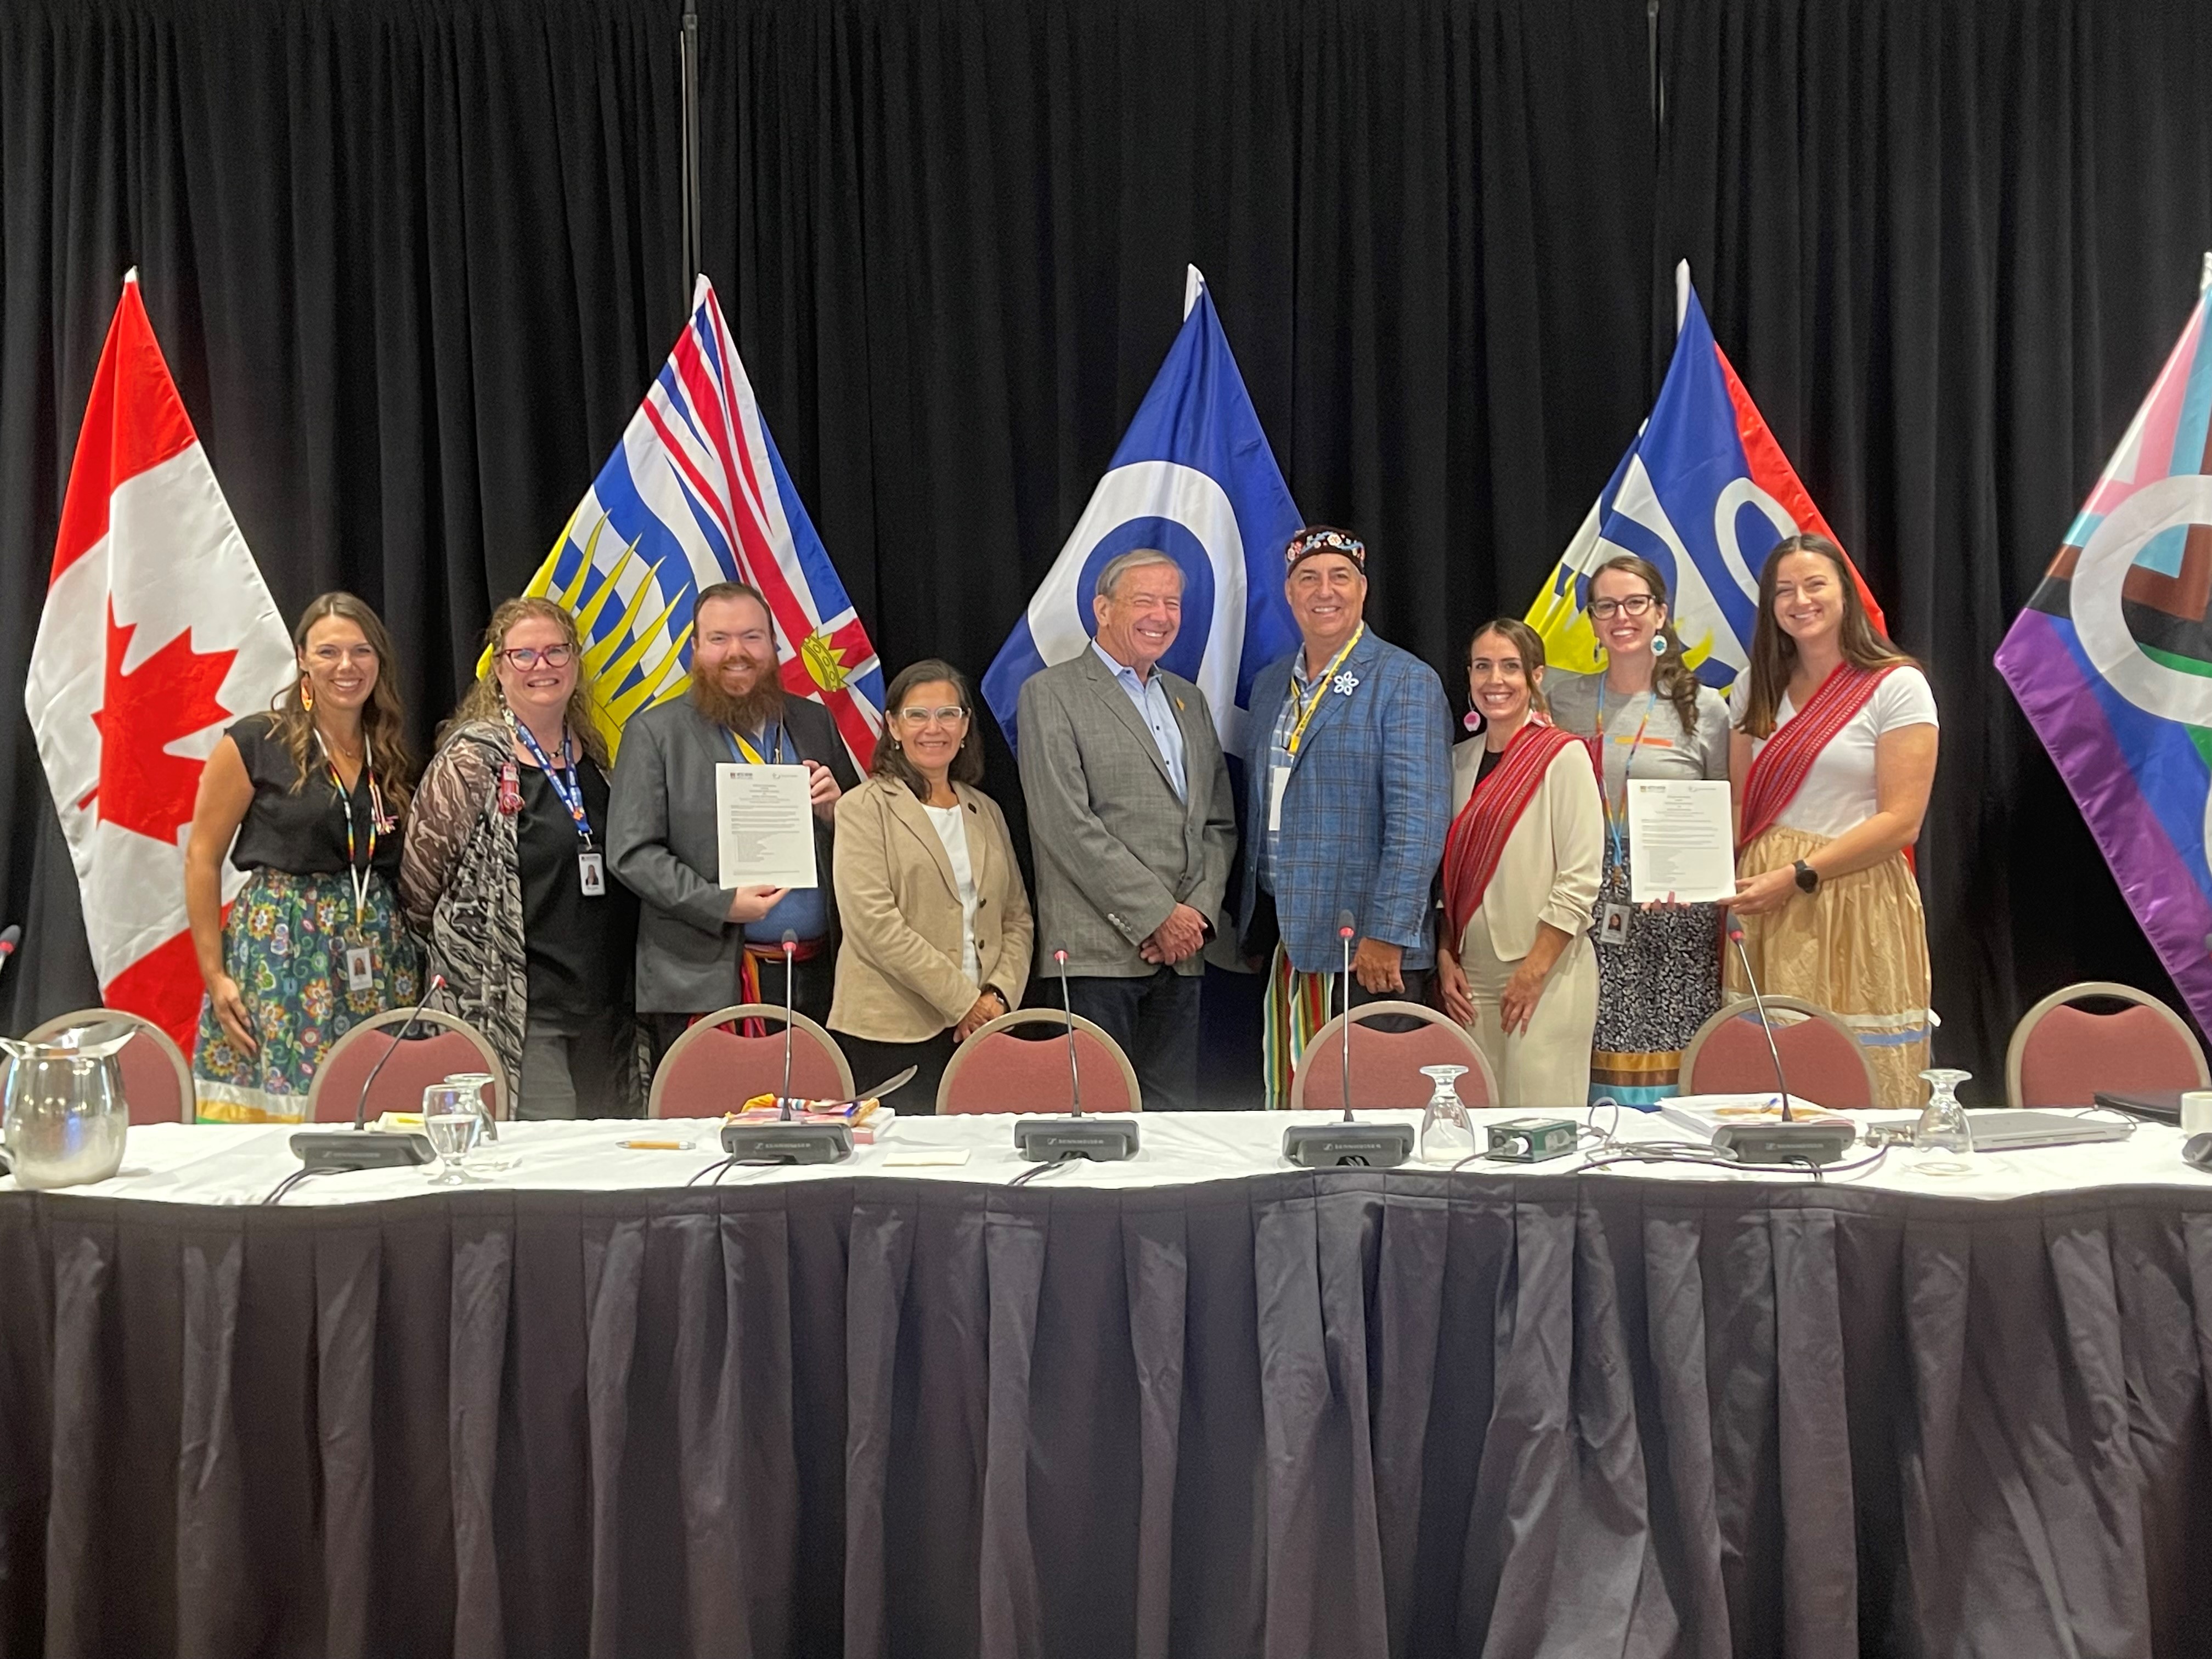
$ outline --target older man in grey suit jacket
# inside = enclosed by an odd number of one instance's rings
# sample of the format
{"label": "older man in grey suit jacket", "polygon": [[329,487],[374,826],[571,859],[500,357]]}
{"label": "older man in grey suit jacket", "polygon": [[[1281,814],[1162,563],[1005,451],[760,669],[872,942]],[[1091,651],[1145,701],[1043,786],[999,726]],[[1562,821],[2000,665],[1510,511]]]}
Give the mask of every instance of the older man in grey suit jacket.
{"label": "older man in grey suit jacket", "polygon": [[1235,817],[1228,774],[1206,697],[1195,684],[1157,665],[1179,632],[1183,576],[1167,553],[1142,548],[1119,555],[1100,570],[1094,602],[1096,642],[1074,658],[1036,674],[1022,687],[1018,711],[1019,758],[1036,866],[1040,972],[1054,974],[1054,951],[1066,950],[1072,1006],[1109,1032],[1130,1055],[1148,1109],[1189,1109],[1198,1105],[1198,1043],[1204,945],[1215,928],[1235,844]]}

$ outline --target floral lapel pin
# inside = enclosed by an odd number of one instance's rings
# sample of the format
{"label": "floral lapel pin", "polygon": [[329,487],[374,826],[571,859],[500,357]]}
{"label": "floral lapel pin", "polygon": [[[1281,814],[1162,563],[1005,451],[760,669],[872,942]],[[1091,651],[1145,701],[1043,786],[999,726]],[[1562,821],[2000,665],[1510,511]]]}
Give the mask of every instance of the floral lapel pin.
{"label": "floral lapel pin", "polygon": [[1348,672],[1337,675],[1333,683],[1334,690],[1340,696],[1352,696],[1360,683],[1359,678]]}

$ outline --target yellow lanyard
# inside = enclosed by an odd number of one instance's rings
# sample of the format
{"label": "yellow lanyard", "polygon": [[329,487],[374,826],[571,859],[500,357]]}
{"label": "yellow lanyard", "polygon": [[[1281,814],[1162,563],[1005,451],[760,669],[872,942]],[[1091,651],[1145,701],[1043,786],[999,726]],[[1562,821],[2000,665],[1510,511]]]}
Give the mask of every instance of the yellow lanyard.
{"label": "yellow lanyard", "polygon": [[1291,697],[1296,720],[1286,742],[1287,753],[1296,757],[1304,733],[1320,702],[1329,682],[1364,636],[1364,621],[1351,638],[1313,681],[1310,698],[1301,697],[1296,672],[1291,676]]}
{"label": "yellow lanyard", "polygon": [[1643,744],[1652,708],[1656,702],[1656,690],[1644,695],[1648,700],[1635,737],[1623,763],[1623,786],[1620,812],[1616,817],[1608,786],[1603,776],[1605,753],[1605,687],[1601,678],[1598,691],[1595,733],[1601,804],[1616,865],[1623,862],[1620,824],[1627,818],[1628,786],[1632,778],[1632,763]]}
{"label": "yellow lanyard", "polygon": [[756,749],[741,735],[732,731],[728,733],[733,745],[739,752],[744,763],[755,765],[763,765],[767,763]]}

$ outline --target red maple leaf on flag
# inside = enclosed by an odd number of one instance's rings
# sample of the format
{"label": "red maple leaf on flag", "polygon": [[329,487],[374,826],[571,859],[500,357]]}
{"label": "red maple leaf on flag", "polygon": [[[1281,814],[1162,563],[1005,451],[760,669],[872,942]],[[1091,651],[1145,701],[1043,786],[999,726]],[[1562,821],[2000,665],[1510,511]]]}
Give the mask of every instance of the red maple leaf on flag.
{"label": "red maple leaf on flag", "polygon": [[108,608],[103,703],[93,717],[102,735],[99,782],[79,806],[97,801],[99,819],[174,847],[179,828],[190,821],[204,760],[168,753],[169,745],[230,717],[216,696],[237,656],[235,649],[202,653],[192,649],[189,630],[180,633],[126,674],[123,665],[138,624],[118,626],[111,599]]}

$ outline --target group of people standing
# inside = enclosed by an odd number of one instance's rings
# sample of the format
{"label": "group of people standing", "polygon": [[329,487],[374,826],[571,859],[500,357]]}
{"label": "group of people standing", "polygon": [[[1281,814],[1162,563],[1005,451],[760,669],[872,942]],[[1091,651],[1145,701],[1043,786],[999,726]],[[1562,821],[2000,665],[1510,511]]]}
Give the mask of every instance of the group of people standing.
{"label": "group of people standing", "polygon": [[[1453,747],[1440,678],[1365,626],[1367,550],[1355,536],[1320,525],[1285,549],[1285,589],[1301,647],[1257,676],[1242,815],[1205,692],[1162,665],[1180,630],[1183,574],[1164,551],[1124,551],[1097,575],[1092,646],[1025,683],[1017,726],[1038,902],[1034,921],[1006,817],[984,790],[975,696],[957,668],[931,659],[896,676],[866,780],[826,709],[785,691],[771,609],[751,586],[722,582],[696,595],[689,691],[631,718],[614,761],[582,682],[584,650],[568,612],[540,598],[503,604],[487,629],[485,664],[417,775],[381,622],[349,594],[316,599],[295,630],[299,672],[270,710],[231,726],[205,769],[187,850],[187,901],[206,998],[194,1060],[203,1115],[252,1121],[299,1118],[321,1056],[353,1024],[424,998],[479,1028],[516,1084],[520,1116],[633,1115],[657,1060],[690,1023],[735,1002],[791,1003],[834,1032],[859,1078],[920,1067],[902,1109],[927,1110],[957,1043],[1020,1004],[1034,970],[1066,979],[1068,1000],[1128,1052],[1149,1108],[1200,1108],[1199,1012],[1208,956],[1263,972],[1268,1101],[1286,1103],[1294,1060],[1331,1013],[1340,952],[1352,943],[1351,1001],[1431,1001],[1474,1033],[1512,1106],[1564,1108],[1601,1095],[1642,1106],[1674,1091],[1683,1048],[1723,995],[1720,906],[1631,903],[1627,785],[1632,778],[1729,780],[1741,822],[1738,915],[1764,988],[1822,1003],[1860,1034],[1886,1101],[1910,1099],[1929,1029],[1925,933],[1906,857],[1924,811],[1936,756],[1936,710],[1923,675],[1873,628],[1838,550],[1819,536],[1791,537],[1766,560],[1750,664],[1727,704],[1692,671],[1656,568],[1623,556],[1595,573],[1587,606],[1605,661],[1589,675],[1548,669],[1539,637],[1510,618],[1485,624],[1468,647],[1469,738]],[[823,884],[720,886],[715,769],[730,763],[805,767]],[[225,854],[247,878],[226,915],[221,889]]]}

